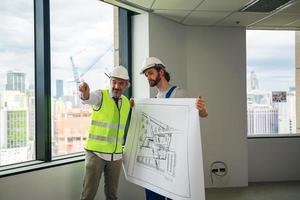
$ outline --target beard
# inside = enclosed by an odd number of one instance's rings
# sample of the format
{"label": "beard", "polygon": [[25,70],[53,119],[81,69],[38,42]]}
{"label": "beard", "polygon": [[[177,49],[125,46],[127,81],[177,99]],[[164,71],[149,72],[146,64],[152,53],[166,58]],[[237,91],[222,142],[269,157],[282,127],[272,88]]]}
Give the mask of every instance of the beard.
{"label": "beard", "polygon": [[113,97],[118,98],[122,95],[122,90],[118,89],[114,89],[113,87],[112,92]]}
{"label": "beard", "polygon": [[161,79],[157,74],[157,76],[154,81],[153,79],[148,80],[149,84],[151,87],[155,87],[161,80]]}

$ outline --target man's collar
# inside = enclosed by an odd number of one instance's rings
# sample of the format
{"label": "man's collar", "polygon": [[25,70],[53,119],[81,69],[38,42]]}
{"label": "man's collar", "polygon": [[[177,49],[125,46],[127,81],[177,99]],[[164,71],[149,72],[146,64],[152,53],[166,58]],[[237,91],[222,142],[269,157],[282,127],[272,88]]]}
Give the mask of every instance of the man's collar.
{"label": "man's collar", "polygon": [[161,93],[163,93],[169,91],[171,87],[172,88],[173,87],[170,83],[167,88],[164,90],[159,91],[161,90],[158,91]]}

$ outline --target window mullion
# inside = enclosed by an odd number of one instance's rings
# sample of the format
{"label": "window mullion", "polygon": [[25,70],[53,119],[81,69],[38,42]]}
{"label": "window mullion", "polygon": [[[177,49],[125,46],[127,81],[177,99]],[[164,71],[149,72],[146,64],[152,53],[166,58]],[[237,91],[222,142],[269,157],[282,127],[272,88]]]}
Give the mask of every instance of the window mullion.
{"label": "window mullion", "polygon": [[[127,10],[123,8],[119,8],[119,56],[120,64],[127,68],[129,73],[130,78],[132,76],[131,63],[132,65],[131,58],[131,17],[133,14],[132,12]],[[126,96],[131,97],[132,95],[132,88],[130,87],[125,93]]]}
{"label": "window mullion", "polygon": [[50,64],[50,21],[49,0],[34,0],[34,4],[35,44],[35,72],[36,110],[36,160],[51,161],[51,84],[50,71],[51,73]]}

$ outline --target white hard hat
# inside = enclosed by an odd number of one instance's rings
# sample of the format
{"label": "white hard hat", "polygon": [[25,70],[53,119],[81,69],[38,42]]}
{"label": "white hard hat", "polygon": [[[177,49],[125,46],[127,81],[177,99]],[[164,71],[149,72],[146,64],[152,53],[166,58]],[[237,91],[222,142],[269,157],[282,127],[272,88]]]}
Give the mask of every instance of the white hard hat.
{"label": "white hard hat", "polygon": [[142,68],[140,72],[140,74],[144,74],[145,71],[150,68],[155,67],[159,67],[165,69],[165,65],[164,64],[161,60],[155,57],[149,57],[145,59],[143,63]]}
{"label": "white hard hat", "polygon": [[123,66],[122,65],[114,67],[113,71],[110,73],[110,77],[121,78],[119,79],[129,80],[129,77],[128,72],[126,68]]}

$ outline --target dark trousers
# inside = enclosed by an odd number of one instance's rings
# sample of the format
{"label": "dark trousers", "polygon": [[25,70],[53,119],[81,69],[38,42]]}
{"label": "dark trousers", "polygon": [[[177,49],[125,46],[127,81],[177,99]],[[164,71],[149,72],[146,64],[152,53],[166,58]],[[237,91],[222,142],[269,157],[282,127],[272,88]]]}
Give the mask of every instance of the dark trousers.
{"label": "dark trousers", "polygon": [[146,200],[173,200],[168,198],[167,198],[159,194],[147,189],[145,189],[146,195]]}

